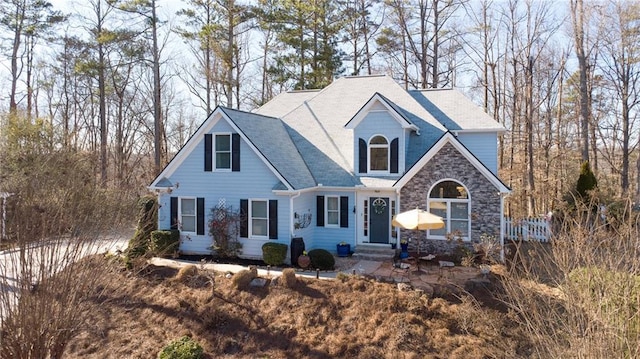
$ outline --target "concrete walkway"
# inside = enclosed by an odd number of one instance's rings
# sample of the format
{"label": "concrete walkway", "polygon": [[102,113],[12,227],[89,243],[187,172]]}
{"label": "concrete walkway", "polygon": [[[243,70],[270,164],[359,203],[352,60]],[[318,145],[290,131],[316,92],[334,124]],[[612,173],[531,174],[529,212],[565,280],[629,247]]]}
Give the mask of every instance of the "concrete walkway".
{"label": "concrete walkway", "polygon": [[[355,273],[361,275],[372,274],[381,266],[382,262],[367,260],[360,260],[347,270],[335,271],[324,271],[306,270],[302,271],[297,269],[296,275],[309,278],[330,279],[335,279],[338,273],[351,274]],[[203,268],[220,272],[236,273],[249,268],[246,266],[231,264],[205,263],[190,261],[153,257],[148,263],[158,266],[164,266],[178,269],[185,266],[190,265],[202,266]],[[269,270],[262,268],[258,268],[258,276],[278,276],[282,274],[282,268],[278,268],[274,267]]]}
{"label": "concrete walkway", "polygon": [[[463,286],[466,282],[475,278],[482,278],[478,268],[457,266],[443,269],[436,265],[423,265],[418,268],[412,264],[407,271],[395,271],[390,261],[357,260],[347,269],[335,271],[328,271],[302,270],[296,267],[296,275],[307,278],[335,279],[339,272],[350,275],[355,274],[361,276],[366,276],[387,282],[402,283],[407,283],[416,288],[432,293],[434,284],[452,284],[456,286]],[[187,265],[194,265],[219,272],[228,273],[235,273],[249,268],[247,266],[228,264],[206,263],[182,260],[159,258],[151,258],[148,263],[159,266],[164,266],[178,269]],[[276,277],[282,275],[282,268],[275,267],[268,270],[263,267],[257,269],[260,277]]]}

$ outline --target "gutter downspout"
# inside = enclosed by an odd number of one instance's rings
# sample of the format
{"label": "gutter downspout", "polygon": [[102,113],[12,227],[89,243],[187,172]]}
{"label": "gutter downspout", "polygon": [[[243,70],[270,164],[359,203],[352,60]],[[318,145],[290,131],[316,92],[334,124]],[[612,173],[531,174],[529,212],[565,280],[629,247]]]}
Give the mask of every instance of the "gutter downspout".
{"label": "gutter downspout", "polygon": [[293,204],[293,200],[301,195],[301,191],[298,191],[295,195],[291,196],[290,197],[290,208],[289,212],[290,216],[290,237],[293,238],[294,236],[294,217]]}
{"label": "gutter downspout", "polygon": [[504,205],[504,201],[505,197],[509,194],[501,193],[500,194],[500,260],[503,264],[505,261],[505,251],[504,247],[505,239],[504,241],[505,233],[505,228]]}
{"label": "gutter downspout", "polygon": [[358,222],[359,217],[358,212],[359,212],[358,207],[358,192],[359,192],[358,188],[355,188],[354,193],[354,213],[355,217],[354,224],[355,222],[354,229],[354,244],[353,242],[354,248],[354,252],[357,248],[358,240],[358,228],[359,220]]}
{"label": "gutter downspout", "polygon": [[[396,202],[396,207],[395,212],[396,214],[400,212],[401,204],[401,198],[400,189],[396,189],[396,197],[397,195]],[[396,248],[400,248],[398,246],[399,243],[398,242],[400,238],[400,228],[398,227],[396,227],[396,235],[395,240]]]}

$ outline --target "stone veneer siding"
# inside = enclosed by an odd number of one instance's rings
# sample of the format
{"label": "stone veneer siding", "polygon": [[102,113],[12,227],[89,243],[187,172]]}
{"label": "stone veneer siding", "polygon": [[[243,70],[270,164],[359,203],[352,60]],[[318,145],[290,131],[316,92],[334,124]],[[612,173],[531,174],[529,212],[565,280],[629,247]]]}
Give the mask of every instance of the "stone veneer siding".
{"label": "stone veneer siding", "polygon": [[[426,210],[429,190],[438,182],[444,179],[452,179],[466,186],[469,192],[470,200],[471,230],[471,242],[465,242],[467,247],[472,247],[472,243],[478,242],[482,234],[487,234],[499,239],[500,231],[500,195],[498,189],[478,170],[451,144],[447,143],[401,190],[400,211],[406,211],[417,207]],[[421,246],[421,251],[426,251],[438,253],[450,253],[459,243],[427,238],[426,245]],[[417,234],[417,231],[401,230],[401,238],[425,238],[424,230]],[[416,243],[411,243],[410,247],[415,248]]]}

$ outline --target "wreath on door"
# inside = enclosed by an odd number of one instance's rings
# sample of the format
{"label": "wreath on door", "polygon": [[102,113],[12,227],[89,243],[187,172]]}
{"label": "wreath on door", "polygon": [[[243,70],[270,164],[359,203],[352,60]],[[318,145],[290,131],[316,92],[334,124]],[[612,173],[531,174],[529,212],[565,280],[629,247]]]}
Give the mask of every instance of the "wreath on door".
{"label": "wreath on door", "polygon": [[387,206],[387,204],[385,200],[381,198],[378,198],[373,201],[372,206],[374,210],[375,214],[380,215],[384,213]]}

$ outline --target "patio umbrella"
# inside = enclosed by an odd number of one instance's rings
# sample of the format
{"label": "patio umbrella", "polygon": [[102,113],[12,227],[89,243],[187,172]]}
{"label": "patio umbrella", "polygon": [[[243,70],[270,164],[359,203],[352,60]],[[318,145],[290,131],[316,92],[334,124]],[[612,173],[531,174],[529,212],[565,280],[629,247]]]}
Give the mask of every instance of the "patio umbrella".
{"label": "patio umbrella", "polygon": [[427,211],[418,208],[400,213],[393,217],[392,223],[394,226],[412,230],[416,230],[438,229],[444,227],[444,223],[442,218]]}
{"label": "patio umbrella", "polygon": [[[445,224],[442,218],[427,211],[417,208],[415,209],[399,213],[392,220],[393,226],[411,230],[422,230],[443,228]],[[417,267],[416,272],[420,272],[419,260],[420,256],[420,249],[421,245],[419,242],[416,260]]]}

